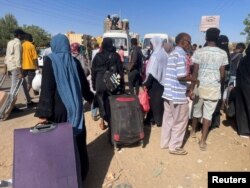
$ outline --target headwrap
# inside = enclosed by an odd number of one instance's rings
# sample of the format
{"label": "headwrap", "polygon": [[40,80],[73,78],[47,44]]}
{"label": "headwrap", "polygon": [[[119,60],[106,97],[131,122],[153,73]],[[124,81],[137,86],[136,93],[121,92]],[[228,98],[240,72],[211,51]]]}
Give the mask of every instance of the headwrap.
{"label": "headwrap", "polygon": [[163,47],[162,46],[162,39],[159,37],[155,37],[150,40],[150,41],[153,46],[153,52],[151,56],[150,57],[149,62],[147,66],[146,73],[146,80],[145,80],[146,82],[149,75],[150,74],[161,84],[163,85],[163,81],[165,73],[166,65],[167,65],[168,57]]}
{"label": "headwrap", "polygon": [[77,67],[76,63],[71,55],[70,50],[70,46],[68,38],[64,35],[58,34],[52,38],[51,45],[52,53],[48,55],[52,62],[53,70],[57,87],[58,92],[66,108],[67,112],[67,117],[68,121],[73,125],[74,131],[75,133],[79,133],[82,130],[84,122],[83,110],[83,103],[81,87],[80,81],[78,75]]}
{"label": "headwrap", "polygon": [[114,46],[113,47],[113,42],[111,38],[107,37],[108,38],[104,38],[101,46],[102,51],[113,52],[117,51],[116,50]]}

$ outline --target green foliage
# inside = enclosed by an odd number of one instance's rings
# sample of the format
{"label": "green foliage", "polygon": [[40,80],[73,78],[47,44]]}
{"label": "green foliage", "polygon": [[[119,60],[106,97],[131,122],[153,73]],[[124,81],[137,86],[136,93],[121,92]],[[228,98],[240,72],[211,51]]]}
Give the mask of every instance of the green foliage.
{"label": "green foliage", "polygon": [[16,19],[13,15],[9,14],[7,14],[2,18],[0,18],[0,48],[5,48],[7,46],[7,42],[12,38],[13,38],[13,31],[18,28],[18,23]]}
{"label": "green foliage", "polygon": [[249,43],[250,43],[250,14],[248,14],[248,16],[243,22],[245,26],[245,28],[243,32],[241,32],[242,35],[246,35],[246,42]]}
{"label": "green foliage", "polygon": [[24,31],[31,34],[33,36],[33,40],[35,44],[35,46],[39,47],[43,47],[46,46],[47,43],[50,42],[51,38],[51,35],[43,29],[38,26],[32,25],[30,26],[24,25],[23,28]]}
{"label": "green foliage", "polygon": [[15,17],[11,14],[7,14],[2,18],[0,18],[0,49],[5,48],[6,48],[7,44],[8,41],[13,38],[13,31],[18,28],[22,28],[25,32],[32,34],[34,43],[36,47],[44,47],[51,39],[51,35],[43,29],[38,26],[32,25],[31,26],[25,25],[23,27],[18,25],[18,22]]}

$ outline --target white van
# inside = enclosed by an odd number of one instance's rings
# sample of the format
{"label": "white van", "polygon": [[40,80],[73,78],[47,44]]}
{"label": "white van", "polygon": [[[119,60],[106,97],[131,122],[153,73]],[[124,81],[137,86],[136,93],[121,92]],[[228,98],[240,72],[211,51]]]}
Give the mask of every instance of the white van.
{"label": "white van", "polygon": [[130,43],[131,41],[130,37],[128,33],[122,30],[111,30],[103,34],[103,38],[108,38],[106,37],[112,38],[114,46],[116,47],[117,51],[121,48],[119,47],[122,46],[124,47],[124,54],[125,58],[128,58],[131,47],[131,43]]}
{"label": "white van", "polygon": [[165,39],[167,39],[167,41],[173,44],[175,44],[174,38],[170,37],[168,34],[158,33],[148,33],[150,34],[145,34],[144,37],[142,47],[143,52],[146,52],[150,47],[150,41],[152,38],[157,36],[164,40]]}

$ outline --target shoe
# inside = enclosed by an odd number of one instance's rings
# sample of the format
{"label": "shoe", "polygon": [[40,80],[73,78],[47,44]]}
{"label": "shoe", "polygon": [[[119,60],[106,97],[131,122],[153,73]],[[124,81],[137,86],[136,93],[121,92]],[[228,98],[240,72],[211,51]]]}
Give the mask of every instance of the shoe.
{"label": "shoe", "polygon": [[37,106],[39,104],[37,103],[36,103],[32,101],[28,103],[27,104],[27,108],[31,108]]}
{"label": "shoe", "polygon": [[175,150],[169,150],[170,155],[171,154],[178,155],[186,155],[188,152],[182,148],[175,148]]}
{"label": "shoe", "polygon": [[249,139],[250,137],[250,136],[243,135],[239,135],[240,137]]}

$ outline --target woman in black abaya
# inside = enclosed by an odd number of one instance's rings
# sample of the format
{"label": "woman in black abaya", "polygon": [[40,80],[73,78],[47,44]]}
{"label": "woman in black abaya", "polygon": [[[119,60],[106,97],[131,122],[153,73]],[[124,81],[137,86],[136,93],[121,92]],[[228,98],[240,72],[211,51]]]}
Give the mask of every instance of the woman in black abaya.
{"label": "woman in black abaya", "polygon": [[245,137],[249,138],[250,136],[250,46],[249,44],[246,50],[246,56],[242,58],[242,59],[239,64],[237,71],[236,80],[236,114],[237,130],[239,135]]}

